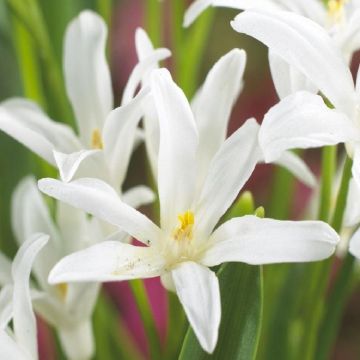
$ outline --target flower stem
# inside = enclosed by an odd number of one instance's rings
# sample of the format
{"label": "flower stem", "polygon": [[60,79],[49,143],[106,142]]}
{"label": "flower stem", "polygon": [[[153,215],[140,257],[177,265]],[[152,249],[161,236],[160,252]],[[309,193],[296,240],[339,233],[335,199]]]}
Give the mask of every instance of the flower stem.
{"label": "flower stem", "polygon": [[[311,280],[307,300],[307,313],[304,318],[304,336],[301,348],[302,352],[301,359],[319,359],[319,357],[315,356],[318,339],[321,333],[321,324],[324,318],[325,294],[327,288],[332,262],[331,258],[315,264],[311,264],[311,271],[308,275]],[[335,211],[331,223],[332,227],[337,231],[340,231],[342,225],[351,174],[352,160],[347,157],[344,167],[339,192],[336,200]],[[331,149],[324,151],[324,159],[329,162],[335,160],[334,156],[330,154]],[[322,167],[327,171],[323,173],[323,177],[331,176],[333,167],[329,164]],[[330,209],[324,209],[323,215],[329,217]],[[329,201],[328,193],[323,195],[322,201]],[[336,303],[340,301],[341,296],[347,296],[343,293],[339,298],[336,297]],[[329,179],[323,179],[323,183],[330,184]],[[328,192],[332,189],[327,186]]]}
{"label": "flower stem", "polygon": [[[320,329],[318,333],[318,344],[317,351],[315,355],[315,359],[327,359],[337,333],[344,307],[347,299],[351,293],[352,285],[352,280],[354,261],[354,257],[350,254],[348,254],[343,262],[336,278],[335,283],[331,291],[323,317]],[[337,200],[335,211],[332,221],[332,226],[336,231],[340,231],[342,225],[351,175],[352,163],[351,159],[347,158],[345,163],[341,185]]]}
{"label": "flower stem", "polygon": [[112,0],[96,0],[96,7],[97,11],[102,17],[105,21],[107,24],[109,28],[111,24],[111,22],[112,5]]}
{"label": "flower stem", "polygon": [[66,122],[71,122],[72,117],[69,105],[65,93],[63,81],[61,73],[60,64],[57,63],[55,54],[41,9],[37,0],[7,0],[7,4],[12,12],[27,30],[34,43],[34,48],[42,64],[42,71],[45,87],[50,90],[45,94],[47,99],[48,109],[51,116],[61,119]]}
{"label": "flower stem", "polygon": [[320,195],[320,204],[319,208],[318,219],[324,221],[328,221],[330,216],[331,202],[333,195],[332,190],[335,171],[336,165],[336,152],[337,150],[335,146],[327,146],[323,148],[322,157],[322,173]]}
{"label": "flower stem", "polygon": [[133,280],[129,282],[131,287],[137,306],[139,312],[143,323],[148,342],[149,348],[150,358],[154,360],[162,359],[162,352],[161,345],[157,328],[154,319],[153,313],[145,286],[143,280]]}
{"label": "flower stem", "polygon": [[145,12],[146,16],[145,21],[145,26],[150,38],[153,43],[155,47],[162,45],[162,33],[163,27],[162,29],[163,19],[163,5],[161,1],[157,0],[147,0],[145,3]]}
{"label": "flower stem", "polygon": [[210,31],[215,11],[213,8],[209,8],[204,12],[188,31],[188,36],[184,38],[183,45],[181,49],[182,54],[181,61],[177,69],[177,74],[178,76],[177,81],[188,97],[191,98],[194,94],[198,85],[198,78],[204,52],[206,48],[207,40],[211,32]]}

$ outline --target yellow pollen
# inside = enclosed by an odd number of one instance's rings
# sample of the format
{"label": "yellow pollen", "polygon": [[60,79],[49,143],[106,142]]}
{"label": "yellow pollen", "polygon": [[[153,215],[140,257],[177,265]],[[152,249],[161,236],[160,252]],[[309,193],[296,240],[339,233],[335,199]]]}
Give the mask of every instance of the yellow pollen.
{"label": "yellow pollen", "polygon": [[103,149],[103,145],[101,133],[99,129],[97,128],[95,128],[92,133],[91,138],[91,147],[94,149]]}
{"label": "yellow pollen", "polygon": [[56,287],[59,293],[62,300],[65,301],[68,291],[68,284],[66,283],[60,283],[56,285]]}
{"label": "yellow pollen", "polygon": [[193,235],[194,215],[192,211],[189,210],[184,213],[178,215],[179,225],[174,231],[173,234],[174,239],[179,241],[182,240],[191,240]]}
{"label": "yellow pollen", "polygon": [[327,4],[329,17],[336,23],[337,23],[341,22],[344,16],[344,5],[346,4],[347,0],[329,0]]}

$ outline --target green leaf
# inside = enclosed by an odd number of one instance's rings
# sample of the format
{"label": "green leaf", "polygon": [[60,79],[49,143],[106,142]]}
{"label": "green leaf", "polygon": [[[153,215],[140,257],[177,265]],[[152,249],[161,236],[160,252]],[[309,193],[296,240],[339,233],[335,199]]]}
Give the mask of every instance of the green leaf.
{"label": "green leaf", "polygon": [[212,356],[202,350],[191,328],[187,332],[179,359],[180,360],[230,359],[235,360],[248,360],[255,359],[257,350],[260,331],[262,314],[262,270],[260,266],[254,266],[238,263],[229,263],[222,266],[218,272],[220,284],[222,307],[222,316],[217,346]]}

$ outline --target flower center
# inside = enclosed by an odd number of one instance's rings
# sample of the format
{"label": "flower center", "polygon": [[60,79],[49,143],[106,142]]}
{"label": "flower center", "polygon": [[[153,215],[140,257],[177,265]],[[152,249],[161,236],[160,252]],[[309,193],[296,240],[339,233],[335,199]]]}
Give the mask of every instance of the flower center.
{"label": "flower center", "polygon": [[193,235],[194,215],[192,211],[189,210],[184,213],[178,215],[179,224],[175,229],[173,233],[173,238],[177,241],[191,241],[193,237]]}
{"label": "flower center", "polygon": [[66,283],[60,283],[56,285],[56,287],[58,291],[62,301],[66,301],[65,300],[67,296],[68,290],[68,284]]}
{"label": "flower center", "polygon": [[101,133],[99,129],[97,128],[96,128],[92,131],[91,140],[91,145],[92,149],[103,149],[103,143]]}
{"label": "flower center", "polygon": [[348,0],[329,0],[327,4],[328,10],[328,14],[330,19],[334,24],[338,24],[342,22],[344,18],[344,7],[347,1]]}

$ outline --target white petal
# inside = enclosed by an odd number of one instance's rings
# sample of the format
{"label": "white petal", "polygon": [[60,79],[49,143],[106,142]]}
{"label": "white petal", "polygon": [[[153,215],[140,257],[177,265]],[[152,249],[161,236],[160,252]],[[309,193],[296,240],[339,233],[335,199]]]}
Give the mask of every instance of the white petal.
{"label": "white petal", "polygon": [[236,101],[242,86],[242,79],[245,68],[246,60],[246,54],[244,50],[234,49],[219,59],[209,72],[202,88],[197,96],[195,105],[193,110],[199,133],[198,164],[198,176],[205,176],[207,174],[210,161],[225,140],[232,107]]}
{"label": "white petal", "polygon": [[213,352],[217,342],[218,332],[221,316],[221,309],[219,283],[215,273],[207,268],[192,262],[184,262],[172,271],[172,275],[178,297],[184,309],[191,326],[195,333],[203,349],[209,353]]}
{"label": "white petal", "polygon": [[158,165],[158,188],[160,200],[161,216],[161,227],[166,230],[174,228],[176,224],[178,214],[187,211],[190,207],[194,198],[195,186],[195,169],[196,171],[195,159],[198,143],[198,136],[193,115],[191,111],[190,106],[182,90],[172,81],[170,73],[165,69],[162,69],[153,71],[151,85],[156,108],[158,113],[160,125],[160,141]]}
{"label": "white petal", "polygon": [[53,152],[57,167],[58,167],[61,179],[65,182],[71,181],[82,162],[82,161],[96,153],[100,150],[80,150],[80,151],[68,154],[56,151]]}
{"label": "white petal", "polygon": [[143,114],[142,103],[149,93],[149,88],[143,88],[136,97],[127,104],[112,111],[110,113],[106,119],[103,135],[104,139],[104,150],[108,167],[111,173],[113,182],[117,188],[120,188],[125,178],[130,160],[131,155],[134,147],[136,132],[138,124]]}
{"label": "white petal", "polygon": [[284,151],[280,157],[275,161],[276,164],[281,166],[285,168],[289,171],[299,180],[310,187],[314,188],[317,184],[317,180],[315,176],[303,160],[298,156],[290,151]]}
{"label": "white petal", "polygon": [[[149,36],[144,29],[140,28],[137,28],[135,34],[135,42],[136,50],[139,61],[140,61],[147,57],[154,51],[154,47]],[[154,63],[154,68],[158,67]],[[150,74],[145,74],[148,75]]]}
{"label": "white petal", "polygon": [[277,0],[282,4],[282,8],[304,16],[318,23],[319,24],[323,25],[327,19],[328,16],[327,7],[317,0],[294,0],[290,1],[284,0]]}
{"label": "white petal", "polygon": [[4,286],[12,282],[11,271],[11,262],[4,254],[0,252],[0,287]]}
{"label": "white petal", "polygon": [[66,89],[75,113],[76,119],[84,145],[90,147],[92,130],[97,129],[101,130],[105,118],[113,106],[113,101],[112,88],[109,68],[106,59],[105,52],[107,32],[106,25],[102,18],[92,11],[86,10],[71,22],[66,31],[64,50],[64,70]]}
{"label": "white petal", "polygon": [[44,233],[50,235],[50,240],[47,245],[38,256],[33,266],[34,272],[38,281],[43,289],[48,289],[47,277],[50,270],[57,261],[62,253],[62,240],[57,228],[52,220],[51,215],[43,198],[37,187],[36,181],[32,176],[28,176],[21,181],[17,186],[12,196],[11,209],[12,228],[19,246],[21,245],[35,233]]}
{"label": "white petal", "polygon": [[342,30],[336,34],[335,39],[341,49],[343,53],[351,59],[352,54],[360,48],[360,9],[356,9],[353,13],[350,14],[350,19],[347,20],[345,25]]}
{"label": "white petal", "polygon": [[35,360],[37,357],[37,347],[36,324],[35,317],[32,308],[29,286],[29,279],[32,265],[38,253],[45,245],[49,238],[47,235],[41,234],[35,234],[26,241],[20,248],[17,253],[13,262],[12,273],[14,282],[13,303],[13,321],[14,333],[17,343],[29,352]]}
{"label": "white petal", "polygon": [[147,78],[152,70],[157,67],[159,62],[168,58],[171,56],[171,52],[165,48],[160,48],[155,50],[145,58],[141,59],[139,63],[135,66],[131,73],[127,83],[124,90],[122,99],[121,104],[126,105],[134,96],[137,88],[140,84],[142,80]]}
{"label": "white petal", "polygon": [[161,282],[161,283],[165,289],[169,291],[176,292],[176,290],[174,282],[172,276],[172,272],[167,272],[163,274],[162,274],[160,278]]}
{"label": "white petal", "polygon": [[265,116],[259,134],[259,141],[263,151],[266,162],[271,162],[279,158],[285,150],[297,148],[310,148],[336,144],[356,138],[360,138],[360,128],[342,113],[327,107],[320,96],[311,94],[306,92],[299,92],[295,94],[288,96],[270,109]]}
{"label": "white petal", "polygon": [[93,343],[95,342],[92,327],[90,319],[89,321],[74,325],[68,328],[59,329],[59,339],[66,355],[68,359],[74,360],[81,359],[91,359],[94,353],[95,348]]}
{"label": "white petal", "polygon": [[317,87],[310,82],[305,75],[296,68],[290,65],[279,56],[271,51],[269,51],[269,63],[272,77],[278,95],[280,99],[284,98],[289,95],[301,90],[305,90],[313,93],[317,93]]}
{"label": "white petal", "polygon": [[35,104],[27,100],[19,99],[11,99],[0,104],[0,129],[18,141],[51,164],[55,165],[52,151],[55,149],[66,152],[71,152],[80,148],[80,144],[78,140],[70,127],[56,122],[47,117]]}
{"label": "white petal", "polygon": [[[145,144],[152,172],[154,178],[157,179],[157,163],[158,159],[159,137],[159,123],[154,105],[152,99],[149,99],[144,105],[144,111],[143,124],[145,139],[146,139]],[[135,41],[137,54],[139,61],[142,61],[148,57],[153,53],[154,49],[153,45],[147,33],[143,29],[139,28],[136,31]],[[150,76],[153,69],[158,69],[158,64],[153,62],[152,68],[145,72],[141,82],[144,87],[150,83]]]}
{"label": "white petal", "polygon": [[43,179],[38,182],[40,190],[48,195],[85,211],[101,219],[119,227],[137,239],[147,244],[157,241],[160,235],[160,229],[144,215],[122,202],[113,188],[100,180],[96,179],[88,179],[84,178],[68,183],[64,183],[54,179]]}
{"label": "white petal", "polygon": [[88,321],[91,317],[98,297],[101,284],[92,282],[87,282],[85,283],[72,283],[68,284],[68,291],[66,299],[66,303],[70,314],[73,314],[73,321],[79,322]]}
{"label": "white petal", "polygon": [[293,13],[285,11],[263,11],[247,10],[237,16],[231,24],[236,31],[252,36],[266,44],[272,51],[297,68],[302,72],[315,84],[337,109],[347,112],[352,117],[354,108],[354,90],[352,77],[350,72],[335,44],[324,29],[311,20]]}
{"label": "white petal", "polygon": [[328,224],[318,221],[282,221],[270,219],[262,219],[255,216],[245,216],[228,221],[217,229],[209,240],[211,245],[201,262],[206,266],[214,266],[226,262],[236,261],[252,264],[265,264],[291,262],[302,262],[322,260],[332,255],[339,240],[339,236]]}
{"label": "white petal", "polygon": [[31,356],[31,355],[26,354],[20,347],[4,330],[0,330],[0,358],[5,360],[33,360]]}
{"label": "white petal", "polygon": [[358,229],[351,238],[349,244],[349,252],[354,256],[359,259],[360,259],[360,229]]}
{"label": "white petal", "polygon": [[141,185],[132,188],[128,190],[123,194],[122,199],[124,202],[134,208],[139,208],[140,206],[147,205],[151,203],[155,200],[155,195],[153,191],[149,188],[145,186]]}
{"label": "white petal", "polygon": [[350,181],[349,185],[349,189],[347,199],[345,212],[344,217],[344,222],[345,226],[354,226],[358,224],[360,224],[360,185],[352,178]]}
{"label": "white petal", "polygon": [[205,10],[212,5],[212,0],[194,0],[187,10],[184,17],[183,26],[186,27],[190,26],[199,15]]}
{"label": "white petal", "polygon": [[249,119],[246,123],[227,139],[212,160],[195,212],[196,216],[195,222],[196,228],[205,238],[212,230],[220,218],[232,203],[254,170],[255,166],[262,156],[258,147],[258,134],[259,126],[254,119]]}
{"label": "white petal", "polygon": [[49,282],[53,284],[66,282],[101,281],[101,282],[127,280],[139,278],[149,278],[159,276],[163,272],[165,264],[163,257],[156,251],[149,247],[143,247],[135,246],[114,241],[105,241],[78,252],[72,254],[62,259],[51,271],[49,277]]}
{"label": "white petal", "polygon": [[57,261],[58,261],[60,257],[82,249],[92,245],[97,242],[103,239],[103,234],[95,229],[91,225],[92,219],[88,218],[87,214],[83,211],[59,201],[56,204],[56,221],[60,231],[62,240],[62,250],[56,261],[52,263],[52,268]]}
{"label": "white petal", "polygon": [[13,288],[12,283],[1,288],[0,295],[0,331],[5,330],[7,327],[13,316],[13,306],[12,302],[13,296]]}
{"label": "white petal", "polygon": [[354,149],[353,161],[352,172],[353,177],[358,186],[360,187],[360,145],[358,144],[357,144]]}
{"label": "white petal", "polygon": [[200,14],[210,6],[231,8],[240,10],[252,8],[267,9],[281,9],[281,5],[277,3],[272,0],[195,0],[189,7],[186,11],[184,18],[183,26],[186,27],[190,26]]}

